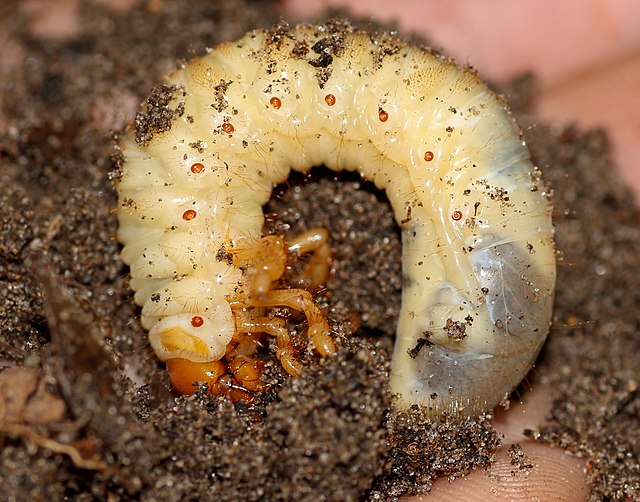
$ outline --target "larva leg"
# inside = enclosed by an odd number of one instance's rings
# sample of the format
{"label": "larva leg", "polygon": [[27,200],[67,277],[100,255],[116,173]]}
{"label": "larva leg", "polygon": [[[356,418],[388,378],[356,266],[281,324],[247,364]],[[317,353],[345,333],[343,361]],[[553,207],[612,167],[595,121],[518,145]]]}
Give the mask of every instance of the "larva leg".
{"label": "larva leg", "polygon": [[286,306],[304,313],[308,321],[309,325],[308,335],[313,341],[317,351],[324,357],[329,356],[334,354],[336,350],[334,342],[330,335],[330,329],[325,317],[313,301],[313,297],[308,291],[300,289],[290,289],[288,290],[280,290],[270,291],[259,297],[250,297],[243,300],[244,306],[267,307]]}
{"label": "larva leg", "polygon": [[[236,332],[231,343],[228,346],[224,358],[226,360],[231,360],[234,358],[244,356],[253,356],[258,348],[263,347],[261,341],[262,335],[266,331],[255,331],[251,332],[247,330],[243,330],[238,327],[238,320],[235,319]],[[272,323],[281,324],[284,326],[284,321],[277,318],[268,318],[272,319]]]}
{"label": "larva leg", "polygon": [[230,361],[228,367],[229,371],[242,388],[254,392],[262,392],[266,390],[266,386],[261,379],[264,369],[264,364],[261,360],[245,356],[239,356]]}
{"label": "larva leg", "polygon": [[328,242],[329,233],[327,229],[320,227],[316,227],[305,232],[299,235],[288,242],[288,251],[300,254],[312,253],[310,260],[306,265],[302,275],[310,280],[311,286],[316,287],[322,284],[326,283],[330,272],[331,252]]}
{"label": "larva leg", "polygon": [[258,333],[266,333],[276,338],[277,344],[277,356],[286,372],[295,376],[299,376],[301,371],[301,366],[294,353],[291,342],[289,332],[286,330],[284,320],[273,317],[253,317],[247,313],[240,310],[236,312],[236,328],[239,332]]}
{"label": "larva leg", "polygon": [[257,295],[262,295],[271,289],[272,283],[284,275],[287,259],[284,240],[280,236],[274,235],[269,235],[261,238],[252,245],[247,247],[241,246],[234,250],[234,262],[237,266],[246,268],[246,281],[249,290],[247,294],[252,296]]}
{"label": "larva leg", "polygon": [[246,307],[265,307],[286,306],[303,312],[307,318],[309,325],[308,333],[318,352],[325,357],[336,352],[335,345],[330,335],[330,328],[324,316],[314,303],[312,295],[303,289],[271,290],[272,284],[284,274],[288,250],[303,253],[313,253],[312,261],[307,268],[313,284],[319,284],[325,281],[329,271],[328,261],[330,252],[328,244],[328,230],[320,228],[316,228],[302,234],[293,240],[287,247],[281,237],[273,235],[261,238],[253,246],[240,248],[234,254],[234,263],[246,269],[246,293],[229,302],[236,315],[237,330],[249,332],[263,331],[277,337],[278,343],[279,357],[285,368],[291,374],[299,374],[300,368],[292,352],[288,334],[282,326],[275,325],[272,318],[266,318],[266,322],[262,322],[260,317],[243,316],[239,310]]}
{"label": "larva leg", "polygon": [[[266,333],[277,338],[277,340],[284,339],[285,333],[288,337],[288,333],[285,328],[285,324],[284,320],[276,317],[262,316],[256,317],[248,313],[240,311],[236,311],[236,328],[239,333]],[[242,308],[242,306],[238,304],[238,308]]]}

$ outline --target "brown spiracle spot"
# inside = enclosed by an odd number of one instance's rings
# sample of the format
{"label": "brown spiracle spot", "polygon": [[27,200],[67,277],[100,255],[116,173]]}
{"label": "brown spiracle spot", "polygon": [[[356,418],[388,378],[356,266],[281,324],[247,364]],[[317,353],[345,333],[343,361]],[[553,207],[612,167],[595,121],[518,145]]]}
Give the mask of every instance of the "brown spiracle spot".
{"label": "brown spiracle spot", "polygon": [[197,212],[191,208],[183,213],[182,217],[185,221],[189,221],[195,219],[197,215]]}
{"label": "brown spiracle spot", "polygon": [[273,97],[270,99],[270,103],[272,107],[276,109],[280,109],[282,105],[282,101],[277,97]]}

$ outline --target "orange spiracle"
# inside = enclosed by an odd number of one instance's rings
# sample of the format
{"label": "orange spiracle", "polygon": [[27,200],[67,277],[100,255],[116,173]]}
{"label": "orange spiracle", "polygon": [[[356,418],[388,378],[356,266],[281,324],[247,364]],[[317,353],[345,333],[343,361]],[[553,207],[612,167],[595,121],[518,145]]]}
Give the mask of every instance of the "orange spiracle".
{"label": "orange spiracle", "polygon": [[182,216],[182,217],[185,221],[189,221],[194,219],[197,215],[197,212],[194,210],[190,209],[190,210],[185,211]]}
{"label": "orange spiracle", "polygon": [[202,173],[200,172],[204,171],[205,167],[202,163],[195,163],[191,165],[190,169],[192,173],[197,174]]}
{"label": "orange spiracle", "polygon": [[327,94],[324,99],[328,106],[332,106],[335,105],[336,101],[336,99],[334,95],[332,94]]}
{"label": "orange spiracle", "polygon": [[282,103],[280,99],[277,97],[273,97],[270,99],[270,103],[273,108],[277,109],[281,108]]}

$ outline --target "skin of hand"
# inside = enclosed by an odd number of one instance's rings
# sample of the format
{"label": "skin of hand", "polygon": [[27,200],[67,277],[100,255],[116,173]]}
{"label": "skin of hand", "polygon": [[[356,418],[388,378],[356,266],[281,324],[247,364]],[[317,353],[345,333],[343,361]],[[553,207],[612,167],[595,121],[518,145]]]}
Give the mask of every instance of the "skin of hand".
{"label": "skin of hand", "polygon": [[462,64],[468,63],[479,69],[482,76],[496,82],[504,82],[524,72],[534,72],[539,86],[536,111],[541,122],[565,124],[574,122],[585,129],[597,127],[605,127],[612,143],[613,158],[622,175],[638,194],[640,190],[640,81],[640,32],[637,21],[640,17],[640,3],[633,0],[586,0],[579,2],[554,2],[550,0],[521,0],[517,2],[460,0],[444,1],[430,0],[320,0],[313,2],[302,0],[282,0],[285,17],[293,20],[313,18],[329,7],[346,7],[355,15],[380,21],[395,22],[404,34],[412,32],[428,37],[434,47],[453,57]]}
{"label": "skin of hand", "polygon": [[[459,0],[440,2],[436,0],[332,0],[281,0],[283,16],[292,21],[311,18],[329,7],[346,7],[355,15],[396,22],[404,33],[415,32],[428,37],[432,44],[463,63],[469,63],[480,69],[483,76],[497,82],[503,82],[525,71],[533,71],[539,82],[536,113],[542,122],[563,124],[574,122],[583,128],[605,127],[611,139],[613,158],[623,176],[638,194],[640,190],[640,90],[640,32],[635,21],[640,18],[640,4],[634,0],[584,0],[580,2],[554,2],[550,0],[522,0],[518,2]],[[521,434],[525,428],[535,428],[542,423],[552,400],[550,389],[539,384],[507,411],[496,410],[495,427],[505,435],[494,465],[486,471],[478,470],[452,484],[443,479],[437,481],[428,497],[413,497],[404,500],[445,500],[468,501],[526,499],[579,501],[586,500],[588,493],[584,475],[584,462],[566,454],[563,450],[536,443]],[[35,35],[68,36],[77,30],[79,0],[56,0],[53,10],[47,0],[25,0],[21,7],[31,18],[31,29]],[[521,472],[511,463],[508,448],[512,443],[519,443],[533,469]],[[126,10],[136,0],[92,0],[118,10]],[[0,74],[11,58],[0,62]]]}
{"label": "skin of hand", "polygon": [[[283,0],[285,13],[292,19],[309,19],[330,7],[345,7],[356,16],[396,23],[404,33],[412,32],[426,36],[435,47],[463,62],[479,68],[483,76],[497,82],[504,82],[526,71],[534,72],[539,85],[535,113],[542,123],[575,124],[584,129],[604,127],[611,141],[613,159],[623,177],[639,197],[640,187],[640,92],[640,31],[635,20],[640,19],[640,2],[628,1],[586,0],[580,3],[524,0],[518,2],[459,0],[444,2],[432,0],[325,0],[314,2],[303,0]],[[538,385],[507,412],[496,409],[495,427],[505,435],[494,465],[486,471],[478,470],[452,484],[443,479],[436,481],[429,497],[412,497],[405,500],[445,500],[468,501],[525,499],[579,501],[588,499],[583,460],[568,455],[561,449],[535,443],[521,433],[526,428],[536,429],[543,422],[552,400],[551,390]],[[511,463],[508,447],[518,442],[533,467],[528,473],[520,472]]]}

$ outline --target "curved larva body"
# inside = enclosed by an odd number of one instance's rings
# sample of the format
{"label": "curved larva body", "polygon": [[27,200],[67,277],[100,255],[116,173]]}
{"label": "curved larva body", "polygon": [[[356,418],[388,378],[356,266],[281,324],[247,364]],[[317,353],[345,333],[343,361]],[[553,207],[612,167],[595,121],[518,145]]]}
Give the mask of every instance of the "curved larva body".
{"label": "curved larva body", "polygon": [[[233,314],[227,301],[242,284],[244,272],[220,257],[244,239],[258,239],[264,222],[262,206],[269,199],[273,185],[285,181],[290,170],[306,171],[320,164],[335,170],[356,170],[387,193],[402,231],[404,289],[390,384],[404,404],[419,403],[432,407],[434,415],[444,410],[464,414],[494,405],[518,384],[540,349],[549,327],[555,279],[555,258],[548,204],[518,129],[503,101],[472,73],[441,57],[387,35],[357,32],[340,24],[253,32],[236,42],[221,45],[171,74],[162,93],[174,116],[152,127],[142,119],[121,141],[125,160],[118,186],[120,197],[119,238],[124,245],[123,260],[130,265],[136,302],[142,305],[142,323],[150,332],[150,340],[161,360],[179,357],[200,361],[220,358],[233,333]],[[161,334],[177,326],[193,337],[177,346],[161,342]],[[196,312],[206,323],[195,329],[189,321]],[[184,214],[193,209],[198,216],[189,220]]]}

